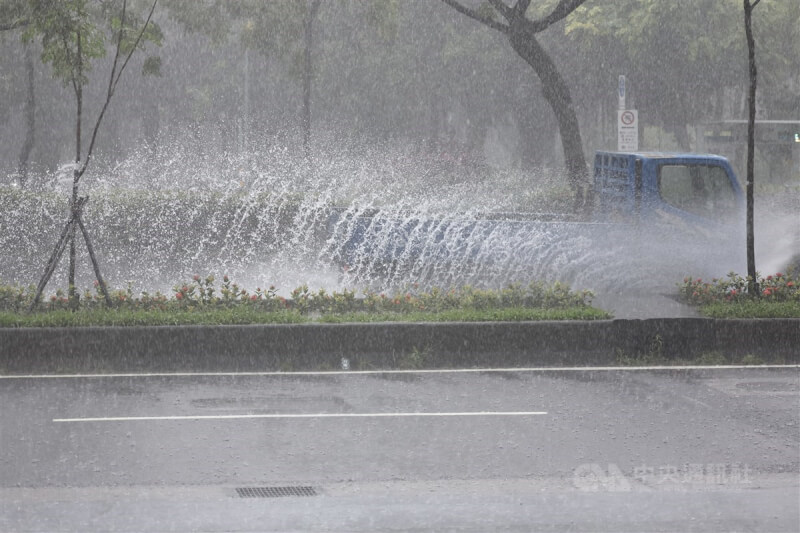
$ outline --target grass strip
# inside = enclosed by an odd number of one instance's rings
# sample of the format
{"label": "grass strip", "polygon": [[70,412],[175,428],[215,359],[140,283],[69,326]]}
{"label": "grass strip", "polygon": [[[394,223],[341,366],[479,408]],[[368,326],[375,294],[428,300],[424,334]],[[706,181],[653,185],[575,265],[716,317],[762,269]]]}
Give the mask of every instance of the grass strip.
{"label": "grass strip", "polygon": [[580,307],[561,309],[525,308],[504,308],[483,310],[467,309],[454,309],[435,312],[383,313],[350,313],[323,315],[316,320],[323,323],[372,322],[476,322],[499,321],[532,321],[555,320],[598,320],[611,318],[610,314],[602,310],[591,307]]}
{"label": "grass strip", "polygon": [[736,356],[718,351],[710,351],[687,357],[669,358],[659,354],[641,354],[630,356],[623,353],[618,353],[616,359],[616,365],[621,366],[639,367],[644,366],[714,366],[747,365],[787,364],[786,358],[774,354],[763,356],[748,354],[741,356]]}
{"label": "grass strip", "polygon": [[292,310],[266,312],[244,307],[225,309],[196,309],[184,311],[142,310],[80,310],[76,312],[58,310],[29,314],[0,312],[0,327],[54,327],[210,325],[283,324],[312,322],[331,323],[417,322],[472,321],[527,321],[550,320],[594,320],[611,318],[607,312],[591,307],[582,307],[561,309],[509,308],[482,310],[467,309],[436,312],[382,313],[359,312],[339,314],[325,314],[318,316],[308,316]]}
{"label": "grass strip", "polygon": [[283,311],[266,313],[244,308],[182,311],[138,310],[80,310],[76,312],[62,310],[34,313],[29,315],[7,312],[0,312],[0,327],[73,327],[96,326],[164,326],[187,325],[232,325],[280,323],[284,324],[308,322],[310,319],[294,311]]}
{"label": "grass strip", "polygon": [[717,303],[701,306],[699,310],[702,315],[712,318],[800,318],[800,301],[740,301],[742,302],[724,303]]}

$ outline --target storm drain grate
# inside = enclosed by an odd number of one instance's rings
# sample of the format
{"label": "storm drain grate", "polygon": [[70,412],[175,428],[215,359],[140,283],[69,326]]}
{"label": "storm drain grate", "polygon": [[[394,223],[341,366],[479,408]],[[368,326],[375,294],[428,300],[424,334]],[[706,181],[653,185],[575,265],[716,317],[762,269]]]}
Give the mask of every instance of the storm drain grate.
{"label": "storm drain grate", "polygon": [[237,495],[242,498],[271,498],[295,496],[316,496],[317,492],[315,488],[310,486],[284,486],[282,487],[242,487],[236,488]]}

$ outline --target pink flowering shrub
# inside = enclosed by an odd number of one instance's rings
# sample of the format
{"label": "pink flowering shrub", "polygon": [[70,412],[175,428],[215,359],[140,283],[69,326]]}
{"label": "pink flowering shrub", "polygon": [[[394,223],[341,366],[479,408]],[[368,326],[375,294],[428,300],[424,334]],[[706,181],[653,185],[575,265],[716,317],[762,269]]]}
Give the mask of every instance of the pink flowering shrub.
{"label": "pink flowering shrub", "polygon": [[680,298],[691,305],[708,305],[718,303],[732,303],[760,299],[764,301],[800,301],[800,282],[793,273],[778,273],[764,277],[757,275],[757,280],[760,290],[760,295],[751,294],[748,289],[751,279],[747,277],[743,277],[731,272],[724,278],[714,278],[709,281],[705,281],[701,279],[684,278],[683,282],[678,284]]}
{"label": "pink flowering shrub", "polygon": [[[528,285],[513,284],[501,289],[480,289],[468,286],[448,289],[433,288],[425,291],[415,284],[395,293],[389,294],[366,291],[358,298],[355,290],[329,291],[324,289],[312,290],[306,285],[295,288],[287,299],[279,295],[274,284],[265,289],[258,287],[252,292],[241,287],[226,275],[222,279],[222,284],[218,286],[213,275],[206,276],[194,275],[191,280],[173,286],[171,296],[157,292],[153,294],[144,291],[136,296],[130,283],[125,289],[110,290],[109,294],[113,308],[140,311],[194,311],[220,309],[248,309],[267,312],[288,310],[303,314],[337,314],[367,312],[391,313],[436,312],[461,309],[480,310],[503,308],[565,308],[590,306],[593,295],[590,291],[573,291],[566,285],[558,283],[551,285],[532,283]],[[33,301],[35,287],[20,288],[0,284],[0,311],[25,312]],[[101,309],[106,307],[106,301],[96,282],[93,290],[85,290],[79,297],[79,309]],[[70,310],[70,302],[61,288],[40,303],[39,310]]]}

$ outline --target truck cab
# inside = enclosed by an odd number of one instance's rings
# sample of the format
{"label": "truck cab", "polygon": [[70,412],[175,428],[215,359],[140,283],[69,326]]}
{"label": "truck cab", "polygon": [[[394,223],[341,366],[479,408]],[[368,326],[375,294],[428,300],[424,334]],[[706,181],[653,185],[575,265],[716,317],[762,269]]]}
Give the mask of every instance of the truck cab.
{"label": "truck cab", "polygon": [[717,155],[645,152],[597,152],[594,161],[594,188],[596,195],[596,216],[599,220],[612,221],[638,221],[647,223],[680,222],[688,226],[713,230],[723,226],[737,225],[743,220],[745,205],[743,192],[727,159]]}

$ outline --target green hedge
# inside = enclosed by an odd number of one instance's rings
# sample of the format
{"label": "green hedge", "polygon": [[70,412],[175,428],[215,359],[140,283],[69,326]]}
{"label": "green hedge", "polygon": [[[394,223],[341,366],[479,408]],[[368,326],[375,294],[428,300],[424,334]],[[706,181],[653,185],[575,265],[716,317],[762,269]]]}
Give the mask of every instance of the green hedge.
{"label": "green hedge", "polygon": [[413,288],[388,295],[369,291],[357,296],[355,291],[328,292],[323,289],[312,291],[306,286],[295,288],[288,299],[280,296],[274,286],[247,291],[224,275],[221,285],[216,285],[213,275],[203,278],[196,274],[192,281],[175,285],[171,295],[145,292],[134,294],[132,288],[111,291],[112,309],[108,309],[104,298],[96,287],[94,292],[85,290],[76,302],[70,302],[61,288],[40,303],[33,314],[28,314],[34,295],[34,288],[0,284],[0,327],[76,326],[95,325],[146,325],[280,323],[316,320],[327,322],[444,321],[503,321],[576,319],[587,320],[611,318],[608,313],[591,307],[592,292],[586,291],[572,291],[567,285],[532,283],[526,286],[514,284],[498,290],[477,289],[469,286],[448,290],[432,289],[428,291]]}

